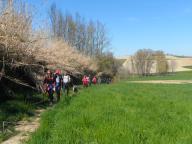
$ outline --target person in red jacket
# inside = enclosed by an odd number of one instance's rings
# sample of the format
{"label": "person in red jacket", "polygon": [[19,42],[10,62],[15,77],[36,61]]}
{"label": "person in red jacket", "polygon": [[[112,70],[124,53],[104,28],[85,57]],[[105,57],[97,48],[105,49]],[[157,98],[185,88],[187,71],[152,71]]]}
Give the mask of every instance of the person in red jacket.
{"label": "person in red jacket", "polygon": [[92,80],[92,82],[94,85],[97,84],[97,79],[95,75]]}
{"label": "person in red jacket", "polygon": [[86,87],[88,86],[88,81],[86,76],[84,76],[82,80],[83,86]]}
{"label": "person in red jacket", "polygon": [[48,94],[48,95],[50,102],[51,106],[53,104],[53,100],[54,88],[54,79],[52,74],[50,70],[48,70],[44,80],[45,89]]}

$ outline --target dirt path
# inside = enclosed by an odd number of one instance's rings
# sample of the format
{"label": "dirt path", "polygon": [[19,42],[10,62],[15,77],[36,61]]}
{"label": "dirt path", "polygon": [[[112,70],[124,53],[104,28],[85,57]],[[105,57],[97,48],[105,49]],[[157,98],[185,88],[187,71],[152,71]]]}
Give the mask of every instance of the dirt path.
{"label": "dirt path", "polygon": [[192,84],[192,80],[149,80],[147,81],[131,81],[131,83],[144,83],[159,84]]}
{"label": "dirt path", "polygon": [[41,110],[37,110],[36,113],[35,117],[32,118],[28,121],[20,121],[18,124],[20,125],[15,126],[15,130],[19,132],[16,136],[14,136],[7,140],[1,143],[4,144],[21,144],[25,141],[28,140],[29,137],[31,133],[35,132],[40,125],[40,117],[41,113],[45,110],[41,109]]}

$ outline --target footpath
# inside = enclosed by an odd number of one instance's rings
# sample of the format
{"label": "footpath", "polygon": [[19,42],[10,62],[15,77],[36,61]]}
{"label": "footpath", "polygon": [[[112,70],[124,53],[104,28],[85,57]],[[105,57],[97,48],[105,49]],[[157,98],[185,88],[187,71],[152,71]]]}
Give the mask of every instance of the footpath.
{"label": "footpath", "polygon": [[36,115],[28,120],[24,121],[19,121],[15,127],[15,130],[18,132],[17,135],[14,136],[3,142],[1,143],[4,144],[21,144],[28,140],[31,134],[32,133],[36,131],[40,125],[40,117],[42,113],[42,112],[46,111],[43,109],[38,109],[40,110],[36,110],[35,114]]}

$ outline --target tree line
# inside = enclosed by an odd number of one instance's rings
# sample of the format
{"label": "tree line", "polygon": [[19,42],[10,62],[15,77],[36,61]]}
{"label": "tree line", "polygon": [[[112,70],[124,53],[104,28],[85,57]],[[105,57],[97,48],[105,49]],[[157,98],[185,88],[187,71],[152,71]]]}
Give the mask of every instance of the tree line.
{"label": "tree line", "polygon": [[177,65],[176,61],[173,59],[167,59],[167,55],[162,51],[155,51],[151,49],[139,49],[136,53],[124,62],[123,66],[119,68],[118,73],[120,78],[125,78],[128,76],[132,75],[147,76],[154,74],[163,75],[167,74],[169,72],[175,72]]}
{"label": "tree line", "polygon": [[[16,92],[18,87],[23,87],[39,91],[42,91],[42,83],[45,72],[49,69],[53,71],[60,68],[63,72],[66,71],[70,72],[80,80],[82,75],[89,74],[85,72],[92,72],[94,75],[103,72],[109,73],[115,76],[117,69],[115,59],[112,53],[107,52],[106,49],[109,43],[106,30],[104,24],[98,21],[96,22],[91,21],[87,22],[78,14],[74,16],[68,13],[64,14],[53,4],[49,10],[51,28],[47,25],[44,26],[45,32],[41,29],[34,29],[33,24],[34,19],[28,5],[24,1],[2,0],[0,3],[0,72],[0,85],[2,94],[0,98],[5,100],[10,96],[15,95],[12,93]],[[52,32],[47,34],[47,30]]]}
{"label": "tree line", "polygon": [[49,10],[49,16],[51,25],[51,29],[52,37],[63,39],[69,44],[78,50],[78,51],[90,56],[92,56],[101,55],[104,51],[109,45],[109,38],[108,38],[106,29],[104,24],[99,21],[95,22],[91,20],[87,22],[86,20],[77,13],[74,16],[68,12],[64,13],[59,9],[57,8],[56,4],[52,4]]}
{"label": "tree line", "polygon": [[163,51],[154,51],[150,49],[140,49],[142,50],[138,50],[134,56],[132,58],[132,64],[135,69],[136,72],[140,75],[146,76],[147,75],[151,74],[151,71],[155,63],[156,67],[156,72],[160,74],[166,73],[168,70],[168,64],[166,58],[166,56]]}
{"label": "tree line", "polygon": [[62,39],[68,43],[71,46],[81,53],[91,57],[97,64],[97,68],[98,66],[97,72],[104,72],[112,75],[116,75],[119,66],[118,65],[115,58],[114,59],[113,53],[109,52],[108,49],[110,45],[110,41],[105,25],[99,21],[95,21],[91,20],[87,21],[81,16],[77,13],[74,15],[68,12],[64,13],[59,9],[57,8],[56,4],[53,3],[50,7],[48,14],[50,19],[51,29],[51,37],[53,38],[57,38]]}

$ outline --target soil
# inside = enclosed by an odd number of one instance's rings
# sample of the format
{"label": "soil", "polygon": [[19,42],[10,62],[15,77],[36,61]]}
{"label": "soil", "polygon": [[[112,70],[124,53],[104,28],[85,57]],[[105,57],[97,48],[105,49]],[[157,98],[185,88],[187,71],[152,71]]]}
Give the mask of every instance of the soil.
{"label": "soil", "polygon": [[32,133],[36,131],[40,125],[40,117],[41,113],[45,110],[43,109],[39,109],[41,110],[36,110],[36,113],[34,117],[27,121],[22,121],[18,122],[17,126],[15,126],[15,130],[18,131],[18,134],[14,136],[3,142],[1,143],[4,144],[21,144],[28,140],[28,139],[31,134]]}

